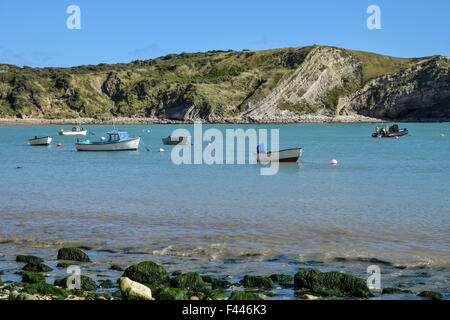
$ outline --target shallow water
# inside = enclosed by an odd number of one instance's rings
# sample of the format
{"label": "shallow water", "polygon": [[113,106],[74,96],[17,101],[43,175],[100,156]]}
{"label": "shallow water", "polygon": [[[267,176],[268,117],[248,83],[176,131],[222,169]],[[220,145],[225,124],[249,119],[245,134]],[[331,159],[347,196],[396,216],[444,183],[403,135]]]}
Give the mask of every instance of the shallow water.
{"label": "shallow water", "polygon": [[[149,259],[165,264],[168,270],[190,270],[220,275],[231,274],[237,279],[244,274],[295,273],[300,266],[312,266],[324,270],[341,270],[366,278],[365,269],[372,264],[380,265],[383,286],[404,286],[413,290],[434,289],[448,297],[450,272],[449,210],[450,168],[450,123],[417,124],[405,123],[411,134],[399,139],[376,139],[369,137],[375,125],[367,124],[222,125],[204,125],[202,129],[280,129],[280,148],[303,147],[303,162],[299,164],[282,164],[275,176],[261,176],[259,164],[233,165],[176,165],[171,162],[171,146],[163,146],[161,140],[177,128],[194,129],[191,125],[159,125],[117,126],[135,135],[141,135],[150,152],[141,147],[138,152],[94,153],[76,152],[73,143],[77,137],[57,136],[58,129],[72,126],[0,126],[0,218],[0,269],[7,270],[6,280],[18,267],[14,261],[16,254],[35,254],[47,259],[49,265],[56,264],[56,249],[62,246],[89,246],[88,252],[95,262],[83,271],[90,275],[116,278],[120,275],[105,271],[111,263],[126,265]],[[53,135],[54,139],[51,147],[30,147],[26,140],[35,136]],[[93,134],[87,138],[97,140],[112,128],[108,126],[86,126]],[[340,162],[336,167],[328,164],[333,157]]]}

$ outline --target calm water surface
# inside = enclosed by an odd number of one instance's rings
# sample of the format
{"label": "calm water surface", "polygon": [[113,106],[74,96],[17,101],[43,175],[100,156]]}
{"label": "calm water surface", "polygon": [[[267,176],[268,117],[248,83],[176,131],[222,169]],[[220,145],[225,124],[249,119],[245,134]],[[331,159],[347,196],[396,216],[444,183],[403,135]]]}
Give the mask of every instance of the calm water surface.
{"label": "calm water surface", "polygon": [[[44,257],[49,265],[56,264],[56,249],[62,246],[86,246],[95,262],[84,270],[93,276],[118,278],[106,270],[112,262],[124,266],[150,259],[164,264],[168,270],[192,270],[219,275],[232,274],[236,281],[244,274],[295,273],[299,267],[313,266],[323,270],[341,270],[365,278],[367,265],[378,264],[382,271],[382,286],[395,285],[418,290],[425,288],[443,292],[448,298],[450,271],[450,196],[450,123],[425,124],[405,123],[412,135],[398,139],[375,139],[370,137],[374,125],[366,124],[224,125],[204,125],[203,130],[213,127],[222,130],[239,128],[280,129],[280,148],[304,147],[303,163],[281,165],[278,174],[271,176],[260,176],[260,165],[175,165],[170,161],[171,147],[162,145],[161,137],[167,137],[176,128],[194,129],[191,125],[159,125],[117,126],[133,135],[141,135],[150,152],[142,147],[137,152],[95,153],[76,152],[73,143],[77,137],[57,136],[59,128],[68,129],[72,126],[0,126],[0,269],[8,270],[2,279],[14,279],[13,271],[18,268],[14,260],[17,254],[36,254]],[[51,147],[30,147],[26,140],[35,136],[51,135],[54,139]],[[86,126],[93,133],[87,138],[98,141],[111,126]],[[336,167],[328,164],[333,157],[340,162]]]}

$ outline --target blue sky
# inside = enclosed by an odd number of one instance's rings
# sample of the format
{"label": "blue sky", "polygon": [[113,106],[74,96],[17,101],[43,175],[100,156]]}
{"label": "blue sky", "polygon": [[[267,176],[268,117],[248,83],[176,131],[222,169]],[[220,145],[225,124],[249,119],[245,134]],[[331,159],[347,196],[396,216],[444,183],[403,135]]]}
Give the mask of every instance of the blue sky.
{"label": "blue sky", "polygon": [[[54,66],[71,66],[85,64],[128,62],[133,60],[155,58],[169,53],[194,52],[218,49],[224,50],[261,49],[318,44],[330,45],[375,52],[393,56],[412,57],[440,54],[450,56],[450,0],[409,1],[403,0],[353,0],[339,1],[317,0],[313,1],[293,0],[267,1],[263,0],[217,1],[190,0],[178,1],[135,0],[121,1],[87,0],[59,0],[35,1],[15,0],[0,2],[0,63],[5,63],[37,67]],[[370,30],[366,27],[367,7],[374,4],[381,8],[381,30]],[[81,30],[69,30],[66,26],[67,15],[66,8],[73,4],[81,8]]]}

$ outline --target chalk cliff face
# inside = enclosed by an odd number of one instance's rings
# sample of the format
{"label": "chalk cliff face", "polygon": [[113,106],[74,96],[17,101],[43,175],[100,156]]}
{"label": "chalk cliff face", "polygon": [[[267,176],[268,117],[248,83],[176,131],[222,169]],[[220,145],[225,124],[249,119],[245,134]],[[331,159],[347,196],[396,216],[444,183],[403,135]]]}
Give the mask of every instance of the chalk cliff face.
{"label": "chalk cliff face", "polygon": [[450,120],[450,58],[441,56],[405,59],[389,57],[371,53],[324,46],[311,46],[257,51],[213,51],[202,53],[191,53],[173,54],[150,60],[111,65],[83,66],[68,68],[33,68],[0,64],[0,118],[35,118],[42,119],[87,117],[101,119],[116,117],[150,118],[156,121],[167,119],[186,121],[201,120],[215,122],[229,121],[250,122],[287,122],[306,121],[313,118],[327,120],[343,117],[366,117],[405,120]]}
{"label": "chalk cliff face", "polygon": [[450,87],[449,58],[445,57],[435,56],[415,64],[413,66],[392,74],[382,75],[368,82],[360,89],[349,97],[349,100],[342,104],[340,108],[341,112],[354,112],[371,117],[399,119],[438,119],[449,118],[450,98]]}

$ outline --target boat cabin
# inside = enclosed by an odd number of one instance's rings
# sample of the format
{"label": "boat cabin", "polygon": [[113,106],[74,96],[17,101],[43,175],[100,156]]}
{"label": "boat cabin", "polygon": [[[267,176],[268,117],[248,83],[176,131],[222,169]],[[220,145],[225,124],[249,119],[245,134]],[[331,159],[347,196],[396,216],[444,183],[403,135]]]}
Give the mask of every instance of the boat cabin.
{"label": "boat cabin", "polygon": [[128,140],[129,138],[128,132],[124,131],[111,131],[113,132],[108,132],[109,138],[108,142],[115,142],[119,141]]}

